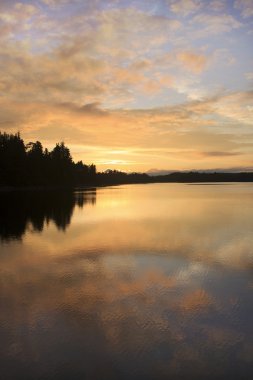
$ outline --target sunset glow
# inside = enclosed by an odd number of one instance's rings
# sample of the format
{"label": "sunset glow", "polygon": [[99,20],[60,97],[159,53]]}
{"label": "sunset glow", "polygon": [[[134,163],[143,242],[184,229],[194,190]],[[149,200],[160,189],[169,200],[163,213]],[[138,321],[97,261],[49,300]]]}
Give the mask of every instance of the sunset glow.
{"label": "sunset glow", "polygon": [[44,147],[51,149],[58,141],[64,141],[70,149],[74,159],[96,164],[98,170],[115,169],[126,171],[213,169],[234,170],[253,170],[253,48],[253,2],[249,0],[103,0],[0,0],[0,63],[1,67],[0,88],[0,130],[12,133],[19,131],[25,142],[40,140]]}

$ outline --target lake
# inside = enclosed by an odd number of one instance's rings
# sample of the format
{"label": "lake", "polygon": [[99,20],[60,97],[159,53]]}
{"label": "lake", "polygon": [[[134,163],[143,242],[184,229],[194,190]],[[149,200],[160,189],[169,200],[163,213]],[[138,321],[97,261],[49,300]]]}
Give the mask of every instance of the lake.
{"label": "lake", "polygon": [[253,183],[223,183],[219,184],[162,184],[128,185],[71,192],[18,192],[0,194],[0,364],[2,380],[31,379],[143,380],[182,379],[253,379]]}

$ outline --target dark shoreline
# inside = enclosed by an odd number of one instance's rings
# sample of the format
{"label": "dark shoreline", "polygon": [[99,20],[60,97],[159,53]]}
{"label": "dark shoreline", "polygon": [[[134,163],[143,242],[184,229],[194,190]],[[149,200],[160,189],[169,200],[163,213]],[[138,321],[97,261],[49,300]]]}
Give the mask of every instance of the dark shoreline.
{"label": "dark shoreline", "polygon": [[182,183],[192,185],[214,185],[234,183],[253,183],[253,173],[246,173],[250,175],[246,177],[248,178],[240,179],[234,179],[230,178],[226,179],[219,179],[210,177],[205,179],[200,179],[198,180],[189,178],[184,180],[174,180],[163,177],[169,177],[167,176],[162,176],[163,178],[151,177],[146,180],[140,181],[118,181],[115,179],[111,179],[110,181],[102,183],[103,182],[96,182],[89,184],[78,185],[68,186],[50,186],[52,185],[44,186],[0,186],[0,194],[5,192],[28,191],[86,191],[92,190],[96,188],[100,188],[112,186],[129,185],[137,184],[170,183]]}
{"label": "dark shoreline", "polygon": [[77,188],[86,189],[93,187],[99,187],[129,184],[162,183],[198,183],[253,182],[253,172],[226,172],[226,169],[222,172],[214,170],[205,172],[198,169],[193,169],[190,171],[174,171],[167,174],[156,173],[155,175],[137,172],[128,173],[117,170],[113,170],[109,169],[104,172],[97,172],[95,164],[88,165],[83,163],[82,161],[74,162],[69,149],[65,146],[64,142],[57,143],[51,152],[43,148],[42,144],[38,141],[25,144],[19,133],[14,134],[0,133],[0,192],[33,190],[46,191],[53,190],[72,191]]}

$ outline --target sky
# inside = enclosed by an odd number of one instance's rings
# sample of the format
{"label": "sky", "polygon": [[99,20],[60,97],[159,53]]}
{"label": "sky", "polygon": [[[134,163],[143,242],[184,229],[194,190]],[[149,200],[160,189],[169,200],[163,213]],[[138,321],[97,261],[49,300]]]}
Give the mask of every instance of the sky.
{"label": "sky", "polygon": [[74,161],[81,160],[86,164],[96,163],[98,170],[114,169],[126,171],[195,170],[215,169],[230,170],[253,170],[253,0],[247,0],[37,0],[0,0],[0,131],[10,133],[19,132],[26,143],[38,140],[50,150],[58,142],[64,141],[71,151]]}

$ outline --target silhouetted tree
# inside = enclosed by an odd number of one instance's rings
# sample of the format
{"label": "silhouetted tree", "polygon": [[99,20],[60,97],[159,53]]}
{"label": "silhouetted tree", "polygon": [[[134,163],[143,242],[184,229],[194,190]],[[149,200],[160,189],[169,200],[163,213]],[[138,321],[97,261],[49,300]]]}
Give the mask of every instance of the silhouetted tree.
{"label": "silhouetted tree", "polygon": [[73,162],[69,149],[65,146],[64,142],[56,145],[50,154],[50,163],[51,181],[58,185],[70,185],[74,183]]}
{"label": "silhouetted tree", "polygon": [[38,141],[34,142],[36,143],[31,142],[26,145],[27,159],[28,176],[29,180],[32,184],[38,185],[42,185],[46,183],[46,165],[42,144]]}
{"label": "silhouetted tree", "polygon": [[20,137],[20,133],[12,134],[0,133],[0,183],[3,184],[18,185],[22,185],[24,181],[25,173],[26,159],[26,155],[25,146],[23,141]]}

